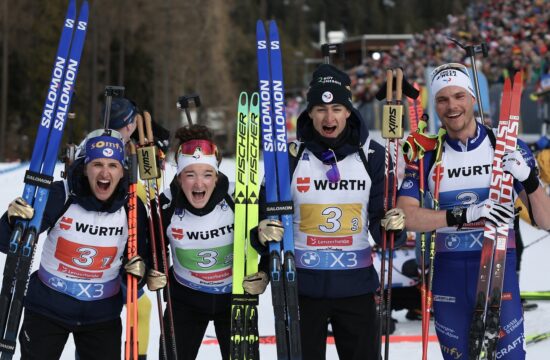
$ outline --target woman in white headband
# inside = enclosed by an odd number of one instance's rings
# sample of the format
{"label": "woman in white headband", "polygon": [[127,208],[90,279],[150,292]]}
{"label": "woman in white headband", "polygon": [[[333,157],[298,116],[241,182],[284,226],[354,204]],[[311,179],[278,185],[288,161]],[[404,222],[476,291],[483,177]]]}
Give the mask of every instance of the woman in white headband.
{"label": "woman in white headband", "polygon": [[[163,214],[165,236],[169,241],[173,264],[169,274],[177,350],[179,359],[195,359],[209,322],[213,320],[223,359],[229,359],[230,343],[233,241],[234,231],[234,202],[229,191],[229,182],[226,176],[219,171],[220,155],[208,128],[200,125],[179,128],[175,134],[176,140],[175,158],[177,165],[177,173],[170,185],[169,189],[165,190],[160,199]],[[266,273],[261,271],[244,279],[243,286],[249,294],[256,295],[263,293],[268,282]]]}

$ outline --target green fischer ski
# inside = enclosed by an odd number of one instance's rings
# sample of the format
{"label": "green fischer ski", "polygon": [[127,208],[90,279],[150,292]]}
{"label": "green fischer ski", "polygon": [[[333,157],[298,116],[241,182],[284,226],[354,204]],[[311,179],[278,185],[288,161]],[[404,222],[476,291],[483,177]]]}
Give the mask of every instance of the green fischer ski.
{"label": "green fischer ski", "polygon": [[525,339],[526,345],[528,345],[540,342],[541,341],[546,340],[550,338],[550,331],[548,332],[547,332],[531,335],[526,336]]}
{"label": "green fischer ski", "polygon": [[550,291],[523,291],[519,294],[522,299],[531,300],[550,300]]}
{"label": "green fischer ski", "polygon": [[250,231],[257,226],[258,220],[259,176],[258,172],[259,156],[259,97],[257,93],[252,94],[249,105],[247,93],[243,92],[239,96],[237,127],[236,150],[235,207],[233,266],[233,276],[231,326],[231,360],[259,359],[259,342],[257,309],[258,297],[245,293],[242,284],[245,275],[252,275],[258,271],[258,255],[251,245],[249,237]]}

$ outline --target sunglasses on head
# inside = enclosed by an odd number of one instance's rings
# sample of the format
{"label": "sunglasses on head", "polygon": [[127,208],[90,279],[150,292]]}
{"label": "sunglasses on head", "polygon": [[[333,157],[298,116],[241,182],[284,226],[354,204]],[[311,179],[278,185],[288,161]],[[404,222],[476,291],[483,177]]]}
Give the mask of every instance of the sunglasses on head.
{"label": "sunglasses on head", "polygon": [[217,146],[208,140],[202,139],[194,139],[196,140],[191,140],[184,143],[179,146],[178,153],[187,156],[194,156],[196,151],[200,151],[204,156],[218,156]]}
{"label": "sunglasses on head", "polygon": [[321,154],[321,159],[324,164],[330,166],[330,168],[326,173],[327,178],[331,183],[335,183],[339,181],[340,179],[340,175],[339,170],[337,166],[337,159],[335,154],[333,150],[332,149],[328,149]]}
{"label": "sunglasses on head", "polygon": [[115,130],[109,129],[98,129],[91,132],[86,136],[86,140],[101,136],[110,136],[115,138],[123,142],[124,142],[121,133]]}

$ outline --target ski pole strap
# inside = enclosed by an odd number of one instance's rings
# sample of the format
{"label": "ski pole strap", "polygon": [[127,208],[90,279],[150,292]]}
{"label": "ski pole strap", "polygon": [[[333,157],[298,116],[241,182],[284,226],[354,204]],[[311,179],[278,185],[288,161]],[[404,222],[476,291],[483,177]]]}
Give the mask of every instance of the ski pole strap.
{"label": "ski pole strap", "polygon": [[423,158],[425,151],[432,151],[436,149],[438,144],[438,139],[437,135],[424,134],[419,132],[415,132],[410,134],[402,146],[404,156],[407,163],[410,163]]}
{"label": "ski pole strap", "polygon": [[424,120],[419,120],[416,131],[411,133],[403,145],[402,148],[407,165],[417,160],[420,160],[424,157],[425,151],[429,151],[433,150],[437,147],[437,143],[432,144],[433,140],[437,138],[437,135],[432,135],[426,134],[425,130],[427,127],[427,122]]}
{"label": "ski pole strap", "polygon": [[53,176],[51,176],[27,170],[25,174],[24,181],[24,183],[36,186],[43,188],[50,188],[51,185],[54,179]]}
{"label": "ski pole strap", "polygon": [[15,353],[16,345],[16,341],[13,341],[5,339],[0,339],[0,349],[2,353],[13,354]]}
{"label": "ski pole strap", "polygon": [[294,213],[294,209],[293,202],[291,201],[278,201],[280,202],[276,202],[266,203],[265,208],[265,212],[267,216],[280,215],[293,215]]}
{"label": "ski pole strap", "polygon": [[441,127],[442,128],[439,128],[437,136],[437,145],[436,149],[442,149],[443,145],[444,139],[447,133],[445,128]]}

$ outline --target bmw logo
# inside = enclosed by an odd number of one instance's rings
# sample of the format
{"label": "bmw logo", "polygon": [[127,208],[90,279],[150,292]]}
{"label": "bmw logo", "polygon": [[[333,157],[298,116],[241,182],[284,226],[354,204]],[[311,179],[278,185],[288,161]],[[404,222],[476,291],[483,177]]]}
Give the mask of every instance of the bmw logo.
{"label": "bmw logo", "polygon": [[318,265],[320,261],[320,259],[317,253],[312,251],[308,251],[310,252],[306,252],[301,256],[300,260],[302,264],[306,267],[314,267]]}
{"label": "bmw logo", "polygon": [[456,235],[452,234],[450,235],[448,235],[445,239],[445,246],[449,249],[457,249],[460,244],[460,237]]}

